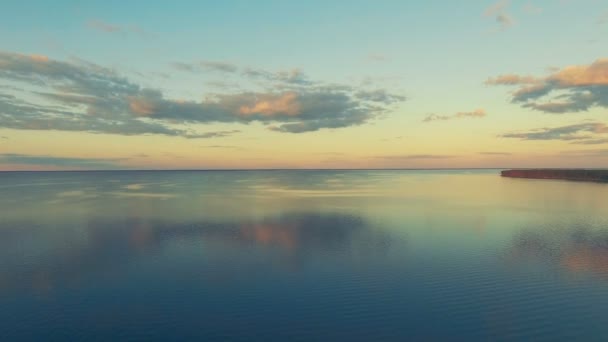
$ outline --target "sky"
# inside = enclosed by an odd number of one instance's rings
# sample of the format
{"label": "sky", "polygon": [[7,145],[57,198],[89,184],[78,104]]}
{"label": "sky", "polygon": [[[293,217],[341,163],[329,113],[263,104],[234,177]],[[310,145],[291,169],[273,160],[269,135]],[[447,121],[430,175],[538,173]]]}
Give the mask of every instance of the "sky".
{"label": "sky", "polygon": [[381,1],[231,1],[22,1],[4,0],[0,14],[0,170],[356,168],[427,168],[608,167],[608,3],[599,0]]}

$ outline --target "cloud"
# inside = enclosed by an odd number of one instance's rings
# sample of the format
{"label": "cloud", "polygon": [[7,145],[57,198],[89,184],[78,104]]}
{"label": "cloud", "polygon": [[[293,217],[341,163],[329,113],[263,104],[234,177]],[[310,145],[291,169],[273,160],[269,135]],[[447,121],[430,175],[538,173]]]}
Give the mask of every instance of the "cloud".
{"label": "cloud", "polygon": [[190,63],[176,62],[172,64],[175,69],[182,71],[190,72],[199,71],[211,71],[227,73],[236,73],[240,68],[236,65],[231,63],[218,61],[202,61],[198,63]]}
{"label": "cloud", "polygon": [[205,148],[230,149],[244,149],[238,146],[230,145],[204,145],[206,146],[201,146],[199,147]]}
{"label": "cloud", "polygon": [[272,72],[262,69],[244,68],[241,73],[242,76],[254,79],[272,82],[284,83],[289,84],[295,84],[306,85],[312,83],[304,73],[299,69],[284,70],[276,72]]}
{"label": "cloud", "polygon": [[125,167],[119,163],[127,159],[116,158],[110,159],[80,158],[59,157],[43,155],[30,155],[6,153],[8,154],[0,154],[0,164],[13,164],[26,165],[49,166],[71,168],[116,168]]}
{"label": "cloud", "polygon": [[440,120],[447,120],[467,118],[482,118],[487,115],[485,109],[477,109],[470,112],[459,112],[455,114],[451,115],[443,115],[429,114],[422,122],[428,122]]}
{"label": "cloud", "polygon": [[500,137],[507,138],[517,138],[523,140],[531,140],[535,141],[540,140],[555,140],[570,141],[579,144],[592,144],[597,142],[597,135],[604,134],[608,134],[608,125],[598,122],[590,122],[585,123],[549,128],[543,128],[527,132],[517,132],[500,135]]}
{"label": "cloud", "polygon": [[401,95],[393,94],[383,89],[377,89],[373,90],[367,90],[359,91],[355,93],[355,97],[362,100],[375,102],[388,103],[393,103],[405,101],[406,97]]}
{"label": "cloud", "polygon": [[132,34],[136,34],[145,37],[151,36],[150,33],[137,26],[132,25],[130,26],[126,26],[108,23],[100,20],[90,20],[86,23],[88,28],[101,32],[107,33]]}
{"label": "cloud", "polygon": [[512,153],[504,152],[479,152],[479,154],[484,155],[490,155],[501,156],[505,156],[512,155]]}
{"label": "cloud", "polygon": [[[298,81],[304,79],[300,71],[280,72],[264,76],[266,81],[272,80],[263,91],[244,91],[220,94],[210,94],[202,101],[167,99],[162,90],[145,88],[112,70],[89,62],[78,60],[70,62],[57,61],[43,56],[32,56],[0,51],[0,78],[20,84],[24,87],[13,89],[11,94],[0,94],[0,127],[16,129],[78,131],[127,135],[155,134],[191,138],[205,138],[210,136],[192,129],[192,124],[261,122],[276,131],[298,133],[328,128],[338,128],[364,124],[389,110],[392,104],[406,100],[401,96],[389,93],[382,89],[366,90],[350,86]],[[218,64],[214,64],[215,68],[229,69]]]}
{"label": "cloud", "polygon": [[298,68],[274,72],[259,68],[243,67],[230,63],[218,61],[201,61],[194,63],[175,62],[171,65],[176,69],[185,72],[208,72],[210,71],[234,75],[253,80],[279,83],[307,85],[312,83],[304,73]]}
{"label": "cloud", "polygon": [[373,54],[369,54],[366,59],[367,61],[376,62],[383,62],[388,60],[387,56],[382,54],[372,53]]}
{"label": "cloud", "polygon": [[235,65],[230,63],[217,61],[203,61],[202,63],[201,61],[201,66],[207,69],[211,70],[215,70],[223,72],[236,72],[239,68]]}
{"label": "cloud", "polygon": [[260,98],[256,98],[251,104],[244,104],[239,108],[238,113],[245,116],[250,115],[258,114],[270,116],[279,115],[295,116],[301,113],[301,106],[298,100],[298,95],[294,92],[285,92],[287,93],[275,95],[267,95]]}
{"label": "cloud", "polygon": [[530,3],[523,5],[523,11],[528,14],[537,14],[542,13],[543,9],[542,8]]}
{"label": "cloud", "polygon": [[345,156],[346,154],[347,153],[339,152],[318,152],[320,153],[315,153],[321,155],[340,156]]}
{"label": "cloud", "polygon": [[457,157],[453,155],[444,155],[422,154],[412,154],[410,155],[395,155],[379,156],[375,156],[374,158],[390,160],[406,160],[427,159],[447,159]]}
{"label": "cloud", "polygon": [[505,13],[499,13],[496,17],[496,21],[500,24],[503,29],[509,27],[513,25],[513,20],[511,16]]}
{"label": "cloud", "polygon": [[512,94],[512,102],[519,104],[523,107],[532,109],[546,113],[552,113],[556,114],[586,111],[592,107],[608,107],[608,58],[597,60],[589,65],[576,65],[557,70],[545,77],[520,76],[511,74],[488,79],[485,84],[513,86],[517,87]]}
{"label": "cloud", "polygon": [[239,130],[230,130],[228,131],[220,131],[203,133],[199,135],[202,138],[219,138],[228,136],[242,132]]}
{"label": "cloud", "polygon": [[513,25],[514,21],[512,17],[506,12],[506,10],[509,4],[509,0],[500,0],[489,7],[484,11],[483,15],[486,17],[493,17],[500,25],[501,29],[505,29]]}
{"label": "cloud", "polygon": [[111,24],[98,20],[91,20],[87,23],[88,27],[96,30],[109,33],[122,32],[123,28],[120,26]]}
{"label": "cloud", "polygon": [[583,156],[586,157],[608,157],[608,149],[586,149],[584,150],[576,150],[564,151],[560,153],[563,155],[577,156],[581,157]]}
{"label": "cloud", "polygon": [[538,82],[537,78],[530,76],[523,76],[512,74],[504,74],[506,75],[501,75],[497,77],[486,80],[485,84],[490,85],[512,85],[529,84],[533,84]]}
{"label": "cloud", "polygon": [[601,15],[600,16],[598,20],[598,24],[604,24],[608,23],[608,10]]}
{"label": "cloud", "polygon": [[587,139],[575,142],[578,144],[593,145],[608,144],[608,138],[599,138],[595,139]]}
{"label": "cloud", "polygon": [[0,136],[0,139],[4,139],[8,140],[9,138],[6,136]]}

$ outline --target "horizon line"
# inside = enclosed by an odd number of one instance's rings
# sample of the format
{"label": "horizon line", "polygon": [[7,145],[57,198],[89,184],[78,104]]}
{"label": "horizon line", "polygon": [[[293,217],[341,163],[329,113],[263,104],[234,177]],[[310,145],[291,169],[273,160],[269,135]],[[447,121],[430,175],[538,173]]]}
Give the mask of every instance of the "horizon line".
{"label": "horizon line", "polygon": [[7,172],[216,172],[220,171],[227,172],[250,171],[430,171],[453,170],[506,170],[517,169],[526,170],[535,169],[558,170],[608,170],[608,167],[583,167],[579,168],[565,167],[511,167],[507,168],[495,167],[466,167],[464,168],[277,168],[229,169],[231,168],[224,169],[220,168],[216,169],[77,169],[55,170],[0,170],[0,173]]}

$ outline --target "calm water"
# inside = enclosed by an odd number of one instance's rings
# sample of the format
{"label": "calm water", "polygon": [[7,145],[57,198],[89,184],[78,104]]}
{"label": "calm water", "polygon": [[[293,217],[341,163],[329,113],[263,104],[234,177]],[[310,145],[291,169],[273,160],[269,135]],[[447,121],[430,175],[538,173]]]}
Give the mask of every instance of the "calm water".
{"label": "calm water", "polygon": [[496,170],[484,171],[331,171],[0,173],[0,341],[31,340],[182,340],[187,339],[274,340],[403,340],[407,338],[424,340],[522,339],[527,340],[608,340],[608,184],[501,178]]}

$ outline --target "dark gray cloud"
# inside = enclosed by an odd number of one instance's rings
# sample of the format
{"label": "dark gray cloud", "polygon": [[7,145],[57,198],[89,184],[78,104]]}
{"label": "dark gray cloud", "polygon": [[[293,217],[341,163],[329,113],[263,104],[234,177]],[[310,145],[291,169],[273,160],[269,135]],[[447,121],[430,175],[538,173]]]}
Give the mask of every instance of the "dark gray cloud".
{"label": "dark gray cloud", "polygon": [[[268,90],[219,94],[212,94],[202,101],[186,101],[167,99],[161,90],[145,88],[110,69],[80,60],[70,62],[56,61],[43,56],[31,56],[4,52],[0,52],[0,80],[6,80],[24,86],[0,96],[0,127],[20,129],[82,131],[128,135],[155,134],[193,138],[217,137],[223,133],[200,133],[188,128],[190,124],[263,122],[276,131],[298,133],[328,128],[338,128],[363,124],[387,111],[391,104],[405,100],[402,96],[391,94],[381,89],[366,91],[348,86],[306,82],[299,71],[273,73],[269,76],[259,76],[274,81],[280,80],[283,86],[279,87],[274,84]],[[230,73],[232,69],[228,64],[207,62],[206,66]]]}
{"label": "dark gray cloud", "polygon": [[598,140],[598,135],[603,134],[608,134],[608,125],[598,122],[588,122],[584,123],[550,128],[543,128],[531,131],[510,133],[500,135],[500,137],[507,138],[517,138],[523,140],[555,140],[572,141],[575,143],[580,143],[584,144]]}
{"label": "dark gray cloud", "polygon": [[11,153],[7,154],[0,154],[0,164],[13,164],[28,165],[47,166],[71,168],[119,168],[125,166],[120,164],[121,162],[127,160],[122,158],[106,159],[82,158],[75,158],[59,157],[43,155],[36,155],[14,154]]}
{"label": "dark gray cloud", "polygon": [[599,59],[589,65],[580,65],[568,66],[545,77],[522,76],[513,74],[503,75],[486,80],[486,84],[511,86],[516,88],[512,96],[512,102],[528,108],[546,113],[562,114],[586,111],[593,107],[599,107],[608,108],[608,59]]}

